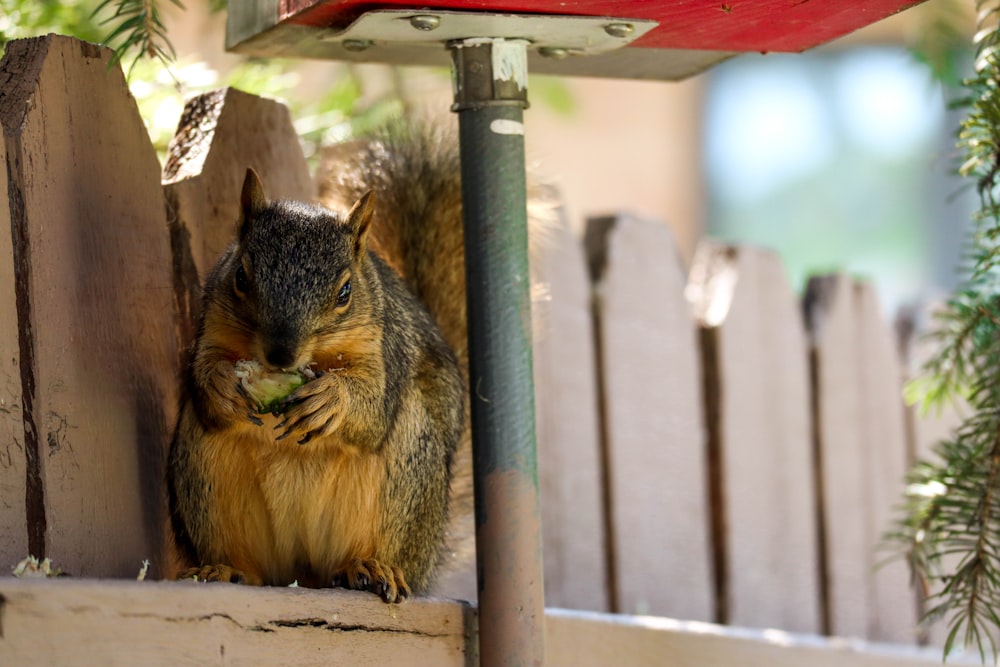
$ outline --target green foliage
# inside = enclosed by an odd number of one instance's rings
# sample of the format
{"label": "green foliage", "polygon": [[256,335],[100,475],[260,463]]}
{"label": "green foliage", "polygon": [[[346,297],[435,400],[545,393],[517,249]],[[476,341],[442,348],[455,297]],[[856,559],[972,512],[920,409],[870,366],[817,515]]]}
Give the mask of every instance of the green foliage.
{"label": "green foliage", "polygon": [[[360,104],[363,94],[361,82],[349,68],[330,89],[311,97],[298,90],[297,61],[274,59],[246,59],[224,77],[194,57],[184,56],[177,60],[158,7],[168,0],[71,0],[60,2],[49,0],[0,0],[0,48],[8,40],[55,32],[97,43],[109,43],[114,50],[114,63],[133,57],[128,69],[129,84],[157,152],[164,157],[182,111],[184,98],[223,86],[231,86],[250,93],[288,99],[307,157],[314,158],[322,145],[358,134],[403,110],[401,96],[395,93],[367,105]],[[205,0],[213,12],[225,9],[225,0]],[[169,0],[174,6],[183,7],[179,0]]]}
{"label": "green foliage", "polygon": [[530,78],[529,87],[532,100],[538,100],[545,107],[563,116],[571,116],[576,109],[576,104],[571,90],[564,77],[536,75]]}
{"label": "green foliage", "polygon": [[[159,12],[159,0],[7,0],[0,0],[0,50],[8,40],[40,35],[52,32],[74,36],[93,43],[105,43],[113,48],[116,63],[130,53],[136,55],[130,71],[142,56],[158,59],[165,65],[173,61],[175,56]],[[181,0],[168,0],[173,4],[183,8]]]}
{"label": "green foliage", "polygon": [[890,539],[902,548],[928,600],[928,620],[947,618],[949,630],[944,651],[946,656],[959,644],[976,647],[985,662],[987,650],[997,657],[996,635],[1000,629],[1000,408],[1000,49],[1000,32],[996,26],[1000,2],[977,0],[980,24],[976,39],[977,56],[974,76],[965,82],[967,115],[960,128],[958,142],[962,155],[961,175],[974,181],[981,201],[968,254],[969,276],[937,318],[938,354],[926,365],[927,376],[910,388],[911,394],[922,393],[925,408],[960,397],[968,403],[970,415],[951,437],[937,445],[935,461],[919,463],[910,473],[904,515]]}
{"label": "green foliage", "polygon": [[[221,87],[233,87],[246,92],[287,100],[307,159],[315,161],[322,146],[360,134],[402,111],[401,96],[393,94],[369,104],[362,104],[363,89],[360,79],[348,68],[328,90],[310,100],[296,93],[299,80],[294,61],[249,59],[237,66],[226,76],[222,76],[202,62],[176,62],[169,73],[157,60],[139,59],[135,64],[130,86],[157,152],[163,158],[173,135],[186,98]],[[176,81],[184,82],[180,91]]]}
{"label": "green foliage", "polygon": [[93,15],[93,2],[85,0],[36,0],[29,2],[22,0],[0,0],[0,51],[6,41],[54,32],[74,35],[91,42],[101,42],[104,31],[99,22]]}
{"label": "green foliage", "polygon": [[[104,41],[115,50],[113,63],[118,63],[130,52],[137,52],[136,58],[129,69],[129,77],[140,56],[157,59],[167,66],[176,58],[176,54],[166,35],[166,29],[162,21],[157,0],[102,0],[92,13],[95,16],[111,9],[111,15],[103,22],[113,24],[113,28]],[[182,9],[184,5],[178,0],[169,1]]]}

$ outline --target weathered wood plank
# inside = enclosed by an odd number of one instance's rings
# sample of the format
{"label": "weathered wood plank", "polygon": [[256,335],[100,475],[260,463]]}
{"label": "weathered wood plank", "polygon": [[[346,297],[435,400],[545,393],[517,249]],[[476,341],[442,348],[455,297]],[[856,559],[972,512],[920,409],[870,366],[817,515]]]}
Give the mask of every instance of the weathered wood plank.
{"label": "weathered wood plank", "polygon": [[534,365],[539,474],[543,531],[544,578],[546,605],[598,611],[609,611],[605,544],[599,421],[590,288],[581,244],[561,215],[545,231],[537,256],[532,257],[533,280],[545,293],[533,299],[534,343]]}
{"label": "weathered wood plank", "polygon": [[5,144],[0,140],[0,537],[0,575],[27,555],[28,551],[25,506],[25,473],[24,430],[21,411],[21,383],[19,346],[13,249],[10,231],[10,202],[8,197]]}
{"label": "weathered wood plank", "polygon": [[892,514],[902,495],[906,465],[905,412],[901,396],[902,376],[895,337],[882,316],[873,288],[840,275],[813,279],[807,288],[806,309],[811,326],[816,384],[817,441],[822,493],[830,631],[834,634],[862,637],[883,641],[912,642],[916,639],[917,607],[916,596],[909,586],[905,564],[900,560],[885,562],[887,554],[879,549],[883,534],[891,527]]}
{"label": "weathered wood plank", "polygon": [[175,320],[170,285],[170,257],[158,161],[119,68],[110,68],[111,51],[70,38],[53,36],[9,42],[0,69],[0,121],[3,125],[15,258],[25,443],[33,488],[28,489],[29,547],[38,555],[51,555],[66,571],[85,576],[133,576],[144,557],[158,567],[164,527],[162,463],[176,404]]}
{"label": "weathered wood plank", "polygon": [[908,570],[903,558],[888,558],[889,554],[880,548],[885,534],[891,527],[904,491],[904,478],[910,462],[907,454],[905,405],[902,396],[903,375],[897,338],[883,314],[874,286],[867,282],[856,282],[854,286],[858,325],[858,342],[860,375],[862,447],[867,456],[866,469],[869,475],[868,539],[870,543],[873,586],[871,625],[867,637],[874,640],[910,643],[916,641],[918,617],[916,592],[910,587]]}
{"label": "weathered wood plank", "polygon": [[713,514],[717,517],[716,558],[721,564],[722,618],[726,623],[745,627],[774,628],[800,632],[819,632],[820,614],[816,501],[814,490],[807,343],[799,305],[777,254],[756,248],[741,248],[705,241],[698,247],[691,270],[688,294],[702,329],[704,372],[709,386],[707,414],[716,416],[708,424],[715,488]]}
{"label": "weathered wood plank", "polygon": [[816,277],[808,282],[805,299],[805,310],[811,341],[814,412],[822,524],[827,633],[844,636],[866,637],[869,631],[871,602],[871,557],[867,515],[870,505],[867,483],[867,456],[863,449],[861,418],[860,368],[858,363],[857,338],[858,327],[853,285],[849,277],[842,275]]}
{"label": "weathered wood plank", "polygon": [[247,167],[253,167],[262,178],[268,197],[311,201],[316,192],[287,107],[279,102],[227,88],[199,95],[187,102],[175,135],[171,142],[162,176],[167,202],[168,219],[173,247],[175,283],[183,318],[182,347],[192,340],[200,306],[200,282],[232,239],[238,215],[241,188]]}
{"label": "weathered wood plank", "polygon": [[599,372],[602,382],[605,480],[609,515],[614,611],[648,613],[702,620],[712,618],[704,433],[698,347],[693,319],[683,293],[685,281],[667,225],[624,217],[590,220],[586,241],[595,288]]}
{"label": "weathered wood plank", "polygon": [[[478,664],[476,611],[459,602],[417,598],[400,605],[386,605],[370,594],[335,590],[255,588],[217,584],[68,580],[19,580],[0,577],[0,609],[3,613],[3,632],[0,636],[0,663],[6,667],[151,666],[240,665],[244,667],[279,665],[313,666],[344,665],[474,666]],[[774,630],[757,631],[655,617],[632,617],[548,608],[545,615],[546,665],[553,667],[659,666],[686,667],[737,665],[744,667],[911,667],[941,665],[939,650],[823,638]],[[949,664],[979,664],[976,656],[949,658]]]}
{"label": "weathered wood plank", "polygon": [[[663,618],[616,616],[559,610],[546,610],[546,666],[551,667],[604,667],[608,665],[635,667],[719,667],[732,665],[742,667],[912,667],[942,665],[940,650],[871,643],[859,640],[830,639],[775,630],[753,630]],[[949,658],[948,664],[979,665],[978,656]]]}
{"label": "weathered wood plank", "polygon": [[3,632],[0,636],[0,663],[6,667],[77,666],[101,665],[131,667],[136,665],[174,667],[212,665],[293,665],[300,666],[357,665],[463,666],[476,664],[474,610],[458,602],[415,599],[400,605],[387,605],[371,594],[343,591],[248,587],[199,583],[109,582],[66,580],[21,580],[0,578],[0,607],[3,613]]}

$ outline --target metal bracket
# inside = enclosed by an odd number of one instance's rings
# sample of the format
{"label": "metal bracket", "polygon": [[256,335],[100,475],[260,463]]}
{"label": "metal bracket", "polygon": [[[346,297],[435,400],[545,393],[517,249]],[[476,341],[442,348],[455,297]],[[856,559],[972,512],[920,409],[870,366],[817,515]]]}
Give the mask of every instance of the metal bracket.
{"label": "metal bracket", "polygon": [[479,38],[523,39],[542,56],[558,59],[570,56],[606,53],[624,47],[659,25],[656,21],[602,17],[531,15],[449,11],[376,10],[367,12],[343,30],[332,30],[320,37],[323,42],[338,42],[349,52],[376,51],[381,47],[420,46],[439,48],[452,41]]}

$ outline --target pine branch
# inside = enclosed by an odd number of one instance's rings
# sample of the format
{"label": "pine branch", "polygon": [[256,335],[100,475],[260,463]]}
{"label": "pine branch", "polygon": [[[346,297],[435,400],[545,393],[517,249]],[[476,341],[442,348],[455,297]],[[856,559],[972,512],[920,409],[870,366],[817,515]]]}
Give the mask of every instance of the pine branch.
{"label": "pine branch", "polygon": [[934,336],[941,348],[925,367],[925,403],[938,402],[961,395],[971,407],[970,417],[935,450],[936,461],[919,463],[910,474],[904,513],[890,539],[903,549],[915,580],[923,586],[929,605],[927,620],[949,618],[945,657],[959,643],[977,648],[984,662],[988,652],[997,659],[1000,628],[1000,407],[1000,171],[1000,31],[997,26],[1000,0],[976,0],[978,28],[974,42],[977,53],[974,76],[963,83],[967,93],[962,103],[968,110],[957,137],[963,155],[959,173],[975,182],[981,205],[975,215],[967,278],[938,317]]}
{"label": "pine branch", "polygon": [[[113,8],[112,15],[101,23],[115,26],[104,41],[114,50],[112,65],[121,62],[130,51],[136,54],[127,72],[130,77],[136,64],[141,57],[159,60],[169,71],[169,66],[176,58],[176,53],[168,38],[159,10],[160,0],[102,0],[92,14],[97,15],[109,8]],[[168,0],[182,10],[184,6],[180,0]]]}

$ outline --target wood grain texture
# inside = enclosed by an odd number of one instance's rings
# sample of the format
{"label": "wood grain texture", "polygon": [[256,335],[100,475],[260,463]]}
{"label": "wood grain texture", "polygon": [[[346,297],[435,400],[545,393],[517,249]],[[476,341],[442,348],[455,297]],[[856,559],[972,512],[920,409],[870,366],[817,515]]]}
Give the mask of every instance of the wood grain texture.
{"label": "wood grain texture", "polygon": [[545,232],[538,244],[540,251],[532,264],[533,280],[545,292],[533,301],[534,341],[534,367],[539,476],[542,516],[545,599],[548,606],[599,611],[609,611],[603,505],[598,403],[589,280],[580,242],[561,216]]}
{"label": "wood grain texture", "polygon": [[343,591],[245,587],[222,584],[40,580],[0,578],[0,608],[3,612],[3,631],[0,637],[0,663],[6,667],[99,665],[129,667],[136,665],[174,667],[217,665],[376,666],[396,664],[435,667],[476,665],[474,611],[458,602],[415,599],[399,605],[387,605],[372,594]]}
{"label": "wood grain texture", "polygon": [[904,406],[902,400],[902,375],[896,338],[886,322],[872,286],[838,275],[813,279],[807,288],[806,311],[811,325],[816,381],[819,464],[826,552],[827,595],[831,633],[911,644],[917,637],[917,603],[903,560],[889,560],[881,547],[883,535],[889,530],[904,489],[903,478],[908,464]]}
{"label": "wood grain texture", "polygon": [[685,280],[668,227],[661,223],[625,217],[591,220],[587,232],[587,246],[595,292],[604,431],[604,454],[612,565],[612,584],[616,597],[615,612],[648,613],[704,620],[712,617],[704,431],[701,402],[701,383],[695,325],[683,293]]}
{"label": "wood grain texture", "polygon": [[861,422],[862,403],[857,345],[858,328],[853,285],[846,275],[831,275],[811,279],[807,286],[805,309],[811,342],[814,380],[817,451],[825,549],[825,577],[828,631],[839,636],[866,637],[870,628],[872,601],[870,542],[867,515],[870,505],[867,465]]}
{"label": "wood grain texture", "polygon": [[721,468],[713,476],[722,486],[713,495],[721,505],[712,511],[722,514],[722,549],[717,548],[717,558],[725,559],[725,622],[739,626],[817,633],[820,629],[819,564],[812,454],[807,343],[800,309],[779,257],[772,252],[750,247],[739,248],[707,241],[698,246],[687,289],[702,327],[711,341],[704,352],[714,357],[706,366],[717,374],[707,413],[718,417],[707,426],[719,453],[712,460]]}
{"label": "wood grain texture", "polygon": [[870,639],[903,643],[914,643],[917,633],[917,594],[910,585],[908,567],[902,558],[888,558],[889,553],[881,548],[884,535],[898,516],[897,509],[902,500],[905,487],[904,476],[910,464],[907,453],[905,410],[902,395],[903,373],[897,339],[886,319],[873,285],[867,282],[855,282],[854,287],[858,326],[857,336],[859,356],[861,405],[862,447],[867,456],[866,467],[868,473],[869,495],[868,519],[869,561],[873,579],[872,613],[868,635]]}
{"label": "wood grain texture", "polygon": [[119,68],[109,68],[112,51],[69,38],[53,36],[9,42],[0,70],[0,121],[3,125],[11,202],[10,211],[18,272],[16,286],[20,335],[22,394],[26,445],[37,454],[37,474],[29,468],[27,479],[42,487],[28,493],[28,532],[42,525],[44,534],[28,541],[37,556],[49,555],[67,571],[84,576],[134,576],[144,557],[159,565],[164,523],[163,458],[176,407],[175,322],[170,286],[170,257],[158,161]]}
{"label": "wood grain texture", "polygon": [[10,203],[8,195],[5,144],[0,140],[0,537],[0,573],[5,573],[28,554],[25,500],[26,463],[24,445],[24,428],[21,411],[21,378],[13,248],[10,230]]}
{"label": "wood grain texture", "polygon": [[[0,663],[7,667],[170,666],[237,665],[248,667],[282,665],[310,666],[347,665],[362,667],[403,664],[414,667],[472,667],[478,663],[476,611],[460,602],[416,598],[399,605],[386,605],[370,594],[345,591],[242,587],[223,584],[108,582],[73,580],[19,580],[0,577],[0,609],[3,613],[3,632],[0,636]],[[794,667],[930,667],[941,664],[940,651],[788,633],[776,630],[754,631],[699,622],[548,609],[545,617],[546,665],[553,667],[605,667],[609,665],[692,667]],[[949,664],[980,664],[975,656],[949,658]]]}

